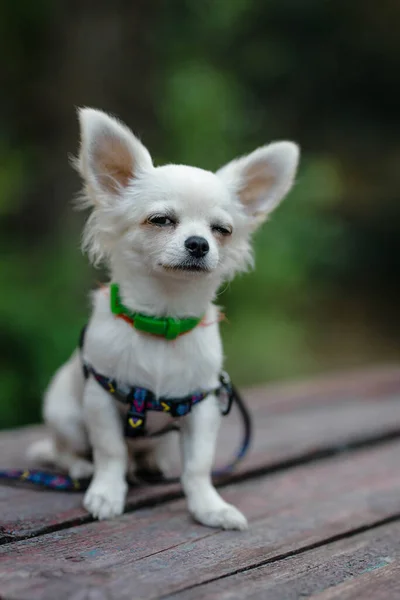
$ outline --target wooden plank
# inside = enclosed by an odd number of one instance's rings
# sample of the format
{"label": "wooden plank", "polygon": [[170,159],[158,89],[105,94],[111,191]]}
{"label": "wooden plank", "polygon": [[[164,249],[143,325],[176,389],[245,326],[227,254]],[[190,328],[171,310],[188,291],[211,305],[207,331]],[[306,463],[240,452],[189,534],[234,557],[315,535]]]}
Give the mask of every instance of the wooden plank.
{"label": "wooden plank", "polygon": [[320,594],[312,596],[312,600],[381,600],[396,599],[400,598],[400,562],[366,574],[354,580],[332,588]]}
{"label": "wooden plank", "polygon": [[290,410],[296,405],[305,406],[309,404],[319,406],[323,403],[331,403],[332,401],[345,400],[349,397],[366,398],[374,399],[398,393],[400,388],[400,366],[375,366],[354,370],[338,372],[305,380],[297,380],[293,382],[266,384],[250,388],[249,392],[257,396],[263,404],[268,403],[270,410],[282,412]]}
{"label": "wooden plank", "polygon": [[[293,461],[298,461],[356,443],[393,434],[400,434],[400,369],[383,369],[339,377],[310,383],[292,384],[278,388],[274,386],[249,390],[245,395],[253,415],[255,427],[253,449],[235,474],[237,478],[263,469],[275,468]],[[82,499],[80,494],[39,491],[35,489],[18,489],[0,486],[0,542],[12,538],[18,539],[40,533],[61,526],[89,520],[88,516],[81,507]],[[0,437],[0,447],[1,467],[26,466],[25,449],[34,440],[44,436],[42,427],[30,427],[3,433]],[[162,486],[145,486],[131,490],[128,500],[128,509],[180,496],[180,485]],[[218,455],[220,465],[228,461],[234,452],[240,436],[239,418],[235,414],[224,420],[220,436]]]}
{"label": "wooden plank", "polygon": [[399,517],[400,479],[398,475],[398,458],[400,454],[400,442],[336,457],[229,486],[223,491],[226,499],[245,511],[251,523],[249,531],[243,533],[215,531],[190,523],[183,500],[125,515],[114,521],[87,524],[0,547],[0,590],[6,598],[34,599],[73,598],[85,589],[95,599],[100,591],[105,597],[126,600],[136,597],[142,600],[164,596],[244,570],[256,567],[344,535],[357,529],[372,527],[387,519]]}
{"label": "wooden plank", "polygon": [[246,597],[255,600],[286,600],[290,598],[311,598],[315,600],[357,600],[361,599],[386,600],[400,597],[400,522],[385,525],[321,547],[243,572],[202,585],[190,588],[169,596],[167,600],[241,600]]}

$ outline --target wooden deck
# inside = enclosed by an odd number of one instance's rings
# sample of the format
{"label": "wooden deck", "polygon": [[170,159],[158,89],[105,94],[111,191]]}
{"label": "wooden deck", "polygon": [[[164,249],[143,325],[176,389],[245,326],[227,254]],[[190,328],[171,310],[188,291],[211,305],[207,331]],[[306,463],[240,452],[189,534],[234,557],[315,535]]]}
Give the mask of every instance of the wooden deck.
{"label": "wooden deck", "polygon": [[[243,533],[208,529],[192,522],[187,513],[179,485],[144,486],[130,489],[126,515],[111,522],[93,522],[81,507],[82,495],[0,485],[0,600],[146,600],[158,598],[184,600],[224,600],[245,599],[289,600],[309,598],[316,600],[394,600],[400,597],[400,367],[352,373],[306,383],[251,389],[244,394],[252,410],[256,430],[252,451],[232,479],[222,487],[223,496],[244,511],[250,522],[249,530]],[[28,443],[43,434],[40,426],[0,434],[0,467],[25,466],[24,451]],[[224,420],[218,455],[221,462],[232,454],[239,432],[235,415]]]}

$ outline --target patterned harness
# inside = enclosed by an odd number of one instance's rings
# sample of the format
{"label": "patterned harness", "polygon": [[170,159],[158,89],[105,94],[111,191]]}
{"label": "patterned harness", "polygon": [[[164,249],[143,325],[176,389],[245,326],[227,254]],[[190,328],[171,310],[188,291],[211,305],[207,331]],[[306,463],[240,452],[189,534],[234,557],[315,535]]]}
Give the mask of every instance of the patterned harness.
{"label": "patterned harness", "polygon": [[[125,437],[134,438],[146,436],[159,436],[178,427],[173,423],[152,434],[148,434],[146,427],[146,415],[148,411],[155,411],[169,414],[173,419],[185,416],[191,412],[193,406],[205,399],[209,394],[214,393],[219,401],[222,415],[227,415],[230,411],[234,395],[230,379],[226,372],[220,373],[220,386],[206,391],[197,391],[184,397],[168,398],[161,397],[157,398],[153,392],[145,388],[123,384],[114,379],[103,375],[96,371],[93,366],[86,362],[82,357],[83,374],[87,380],[91,375],[102,388],[112,395],[116,400],[128,406],[125,422]],[[84,343],[86,327],[82,330],[79,345],[82,354]]]}

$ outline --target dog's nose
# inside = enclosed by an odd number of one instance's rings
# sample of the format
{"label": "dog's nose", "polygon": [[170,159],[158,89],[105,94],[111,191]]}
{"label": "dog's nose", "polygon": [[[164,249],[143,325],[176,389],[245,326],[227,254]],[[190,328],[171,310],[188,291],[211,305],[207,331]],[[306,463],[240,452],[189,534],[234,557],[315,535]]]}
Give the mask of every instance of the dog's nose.
{"label": "dog's nose", "polygon": [[190,254],[196,258],[201,258],[207,254],[209,250],[209,245],[207,241],[204,237],[196,236],[192,236],[187,238],[185,242],[185,246]]}

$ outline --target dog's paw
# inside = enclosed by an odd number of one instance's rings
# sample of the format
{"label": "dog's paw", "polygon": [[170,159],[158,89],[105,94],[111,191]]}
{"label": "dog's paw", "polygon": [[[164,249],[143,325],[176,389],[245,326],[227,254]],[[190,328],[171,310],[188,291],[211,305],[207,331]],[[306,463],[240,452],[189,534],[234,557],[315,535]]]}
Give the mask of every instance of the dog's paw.
{"label": "dog's paw", "polygon": [[233,506],[229,504],[223,504],[225,505],[214,510],[209,510],[193,511],[192,514],[193,518],[202,524],[211,527],[220,527],[227,530],[245,530],[248,526],[247,520],[243,514]]}
{"label": "dog's paw", "polygon": [[90,461],[83,459],[77,458],[70,467],[69,472],[70,477],[74,479],[84,479],[92,477],[94,470],[94,465]]}
{"label": "dog's paw", "polygon": [[84,499],[84,506],[89,513],[94,517],[100,520],[110,519],[122,514],[124,510],[127,485],[125,482],[114,482],[111,486],[108,481],[93,481],[86,493]]}

